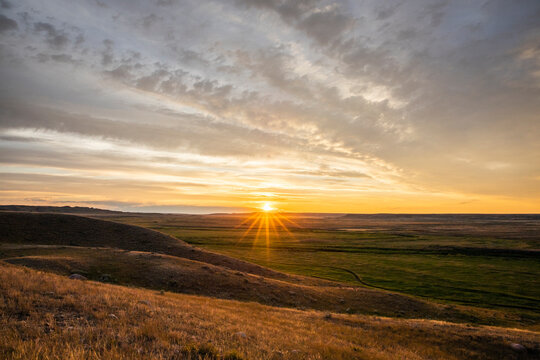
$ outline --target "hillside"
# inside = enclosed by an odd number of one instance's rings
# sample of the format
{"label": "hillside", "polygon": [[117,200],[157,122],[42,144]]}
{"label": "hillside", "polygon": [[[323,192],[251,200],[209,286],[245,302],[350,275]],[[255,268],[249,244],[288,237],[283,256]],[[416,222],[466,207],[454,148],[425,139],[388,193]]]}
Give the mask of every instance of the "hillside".
{"label": "hillside", "polygon": [[21,359],[45,358],[56,359],[123,359],[127,358],[154,359],[158,358],[177,359],[379,359],[534,359],[540,357],[540,336],[534,332],[487,327],[475,327],[428,320],[402,320],[370,316],[329,314],[321,312],[275,308],[257,304],[170,293],[161,294],[151,290],[135,289],[87,281],[69,280],[62,276],[48,274],[0,263],[0,358]]}
{"label": "hillside", "polygon": [[305,278],[291,276],[240,260],[199,249],[177,239],[161,233],[144,228],[97,219],[93,219],[74,215],[43,213],[32,213],[0,212],[0,242],[7,243],[51,245],[60,245],[116,248],[126,250],[156,252],[199,261],[240,271],[258,275],[280,279],[305,281]]}
{"label": "hillside", "polygon": [[338,283],[311,278],[284,274],[242,261],[198,249],[179,240],[158,232],[134,226],[76,216],[52,214],[0,213],[0,258],[10,263],[66,275],[81,273],[93,280],[111,281],[118,284],[247,301],[256,301],[264,304],[278,306],[415,318],[429,318],[461,322],[523,326],[528,327],[528,323],[521,323],[519,316],[488,310],[438,304],[390,292],[359,287],[342,286]]}
{"label": "hillside", "polygon": [[112,215],[125,214],[120,211],[115,211],[96,208],[91,207],[69,206],[40,206],[18,205],[0,205],[0,211],[25,212],[52,213],[60,213],[92,215],[101,214],[108,215]]}
{"label": "hillside", "polygon": [[253,301],[274,306],[328,310],[339,312],[374,314],[412,318],[431,318],[462,322],[469,321],[498,324],[506,323],[512,318],[493,311],[484,311],[440,305],[397,294],[371,289],[334,286],[323,286],[303,285],[232,270],[192,260],[160,254],[136,251],[128,251],[100,248],[41,246],[37,247],[4,245],[0,247],[0,259],[6,262],[68,276],[73,273],[79,273],[93,280],[146,288],[245,301]]}

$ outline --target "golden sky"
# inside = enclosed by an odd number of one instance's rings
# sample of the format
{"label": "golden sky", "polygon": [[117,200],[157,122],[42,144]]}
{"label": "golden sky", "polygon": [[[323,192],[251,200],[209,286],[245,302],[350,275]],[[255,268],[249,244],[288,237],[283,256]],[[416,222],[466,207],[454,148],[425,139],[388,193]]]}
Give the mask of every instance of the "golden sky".
{"label": "golden sky", "polygon": [[0,21],[0,202],[4,204],[76,205],[125,210],[199,213],[248,211],[269,203],[278,210],[299,212],[486,213],[539,213],[540,209],[540,2],[531,0],[517,3],[506,1],[338,1],[230,0],[220,1],[85,1],[51,0],[46,2],[1,0]]}

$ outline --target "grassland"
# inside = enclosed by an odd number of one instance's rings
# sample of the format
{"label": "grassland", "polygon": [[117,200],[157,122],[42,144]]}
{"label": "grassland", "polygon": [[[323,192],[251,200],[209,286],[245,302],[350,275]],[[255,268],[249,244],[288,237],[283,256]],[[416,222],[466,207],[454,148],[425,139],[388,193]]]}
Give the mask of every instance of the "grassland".
{"label": "grassland", "polygon": [[[69,215],[0,213],[0,230],[0,259],[10,263],[65,275],[75,273],[82,274],[91,279],[124,285],[248,301],[252,301],[275,306],[316,309],[337,312],[372,314],[409,318],[426,318],[457,322],[533,328],[538,323],[534,317],[524,317],[520,314],[466,307],[447,306],[412,297],[377,289],[346,286],[337,282],[281,273],[225,256],[202,251],[172,237],[139,227]],[[151,249],[159,252],[147,251]]]}
{"label": "grassland", "polygon": [[[274,230],[245,233],[250,223],[242,224],[242,216],[179,216],[95,213],[91,216],[125,223],[61,214],[0,212],[0,358],[13,359],[315,359],[533,359],[540,358],[539,263],[535,218],[524,221],[525,231],[500,221],[489,231],[475,228],[466,233],[457,225],[448,235],[440,230],[446,224],[431,224],[423,235],[423,224],[384,225],[378,218],[374,227],[361,229],[348,219],[297,218],[299,225],[286,230]],[[74,273],[85,275],[89,281],[69,280],[67,276]]]}
{"label": "grassland", "polygon": [[[171,293],[165,293],[86,281],[68,280],[63,276],[48,274],[0,263],[0,358],[13,359],[277,359],[509,359],[534,359],[540,355],[540,336],[534,332],[481,326],[476,327],[429,320],[402,320],[372,316],[335,314],[270,307],[258,304]],[[512,343],[522,344],[526,350],[520,352],[510,348]]]}
{"label": "grassland", "polygon": [[445,235],[420,235],[408,233],[399,233],[314,229],[292,227],[287,231],[271,231],[268,246],[263,235],[256,239],[254,232],[243,238],[246,228],[233,226],[207,227],[192,227],[176,224],[174,217],[124,217],[117,220],[138,224],[176,237],[196,246],[285,272],[323,278],[358,285],[363,285],[395,291],[444,302],[502,309],[524,315],[523,321],[537,322],[540,305],[540,256],[538,240],[530,239]]}

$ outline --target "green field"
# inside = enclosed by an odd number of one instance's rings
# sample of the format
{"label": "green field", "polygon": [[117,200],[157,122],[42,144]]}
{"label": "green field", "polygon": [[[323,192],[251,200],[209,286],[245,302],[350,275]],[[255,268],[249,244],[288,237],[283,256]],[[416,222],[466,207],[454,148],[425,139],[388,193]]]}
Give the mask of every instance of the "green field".
{"label": "green field", "polygon": [[213,228],[177,226],[166,221],[145,221],[140,219],[117,219],[147,227],[169,234],[196,246],[242,259],[282,271],[340,281],[347,283],[385,289],[446,302],[528,312],[540,310],[540,254],[531,249],[532,245],[530,241],[467,237],[374,233],[339,230],[291,229],[291,234],[284,231],[270,232],[268,242],[264,230],[256,237],[256,231],[241,239],[245,230],[231,227]]}

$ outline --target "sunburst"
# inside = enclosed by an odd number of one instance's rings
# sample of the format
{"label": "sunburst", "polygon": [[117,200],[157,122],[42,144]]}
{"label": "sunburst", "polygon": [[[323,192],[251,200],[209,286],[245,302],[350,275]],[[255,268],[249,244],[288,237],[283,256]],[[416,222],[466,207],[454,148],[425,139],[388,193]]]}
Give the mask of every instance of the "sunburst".
{"label": "sunburst", "polygon": [[296,227],[300,227],[299,225],[277,209],[273,207],[271,203],[267,202],[261,206],[261,211],[253,213],[236,226],[236,228],[247,228],[237,242],[247,241],[252,240],[252,248],[264,241],[264,245],[267,249],[271,248],[272,241],[278,239],[280,236],[280,232],[286,232],[289,236],[289,238],[294,239],[294,236],[287,225]]}

